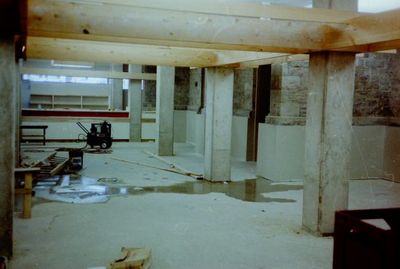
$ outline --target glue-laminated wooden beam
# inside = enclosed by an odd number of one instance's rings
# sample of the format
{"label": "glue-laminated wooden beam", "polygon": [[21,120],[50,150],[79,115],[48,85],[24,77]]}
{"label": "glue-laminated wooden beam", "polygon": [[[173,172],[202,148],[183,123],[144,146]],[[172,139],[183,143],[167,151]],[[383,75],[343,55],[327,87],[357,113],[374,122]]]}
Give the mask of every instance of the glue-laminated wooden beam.
{"label": "glue-laminated wooden beam", "polygon": [[84,2],[96,5],[118,5],[163,10],[187,12],[228,16],[249,17],[258,18],[262,17],[271,19],[286,20],[338,23],[342,23],[344,21],[361,15],[361,13],[328,9],[315,8],[311,9],[309,8],[288,6],[270,5],[261,1],[257,2],[252,2],[233,0],[224,0],[222,1],[208,0],[124,0],[85,0]]}
{"label": "glue-laminated wooden beam", "polygon": [[94,40],[99,40],[113,42],[121,41],[142,44],[165,45],[170,46],[237,50],[300,53],[320,49],[325,42],[326,35],[332,32],[341,32],[346,25],[333,23],[308,22],[292,20],[269,20],[269,18],[256,18],[196,13],[119,5],[94,5],[86,2],[31,0],[28,7],[28,36],[51,36],[61,38],[66,38],[74,35],[76,39],[85,37]]}

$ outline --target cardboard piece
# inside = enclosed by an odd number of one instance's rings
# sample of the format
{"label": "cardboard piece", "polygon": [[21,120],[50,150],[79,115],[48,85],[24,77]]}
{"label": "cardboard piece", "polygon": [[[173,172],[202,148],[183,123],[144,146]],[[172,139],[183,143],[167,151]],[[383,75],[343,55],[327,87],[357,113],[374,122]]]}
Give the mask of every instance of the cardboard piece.
{"label": "cardboard piece", "polygon": [[151,249],[143,248],[127,248],[123,247],[121,250],[121,257],[113,262],[109,267],[111,269],[149,269],[151,265]]}

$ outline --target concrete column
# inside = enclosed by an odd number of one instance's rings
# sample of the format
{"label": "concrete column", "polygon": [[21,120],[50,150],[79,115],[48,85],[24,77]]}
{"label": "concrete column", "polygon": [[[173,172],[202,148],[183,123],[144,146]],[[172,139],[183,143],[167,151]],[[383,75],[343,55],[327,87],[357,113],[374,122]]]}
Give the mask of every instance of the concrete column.
{"label": "concrete column", "polygon": [[156,98],[156,118],[157,126],[156,149],[156,153],[160,156],[169,156],[173,155],[173,145],[174,137],[173,139],[174,115],[174,97],[175,75],[175,67],[157,66]]}
{"label": "concrete column", "polygon": [[348,184],[349,166],[352,132],[352,118],[354,87],[355,65],[355,53],[318,52],[310,54],[309,81],[309,91],[307,109],[305,156],[305,173],[303,207],[303,226],[307,229],[318,234],[327,234],[333,232],[334,224],[334,214],[336,210],[347,209],[348,199]]}
{"label": "concrete column", "polygon": [[[317,234],[329,234],[334,232],[334,213],[338,210],[347,209],[348,203],[348,192],[349,164],[352,133],[352,118],[355,72],[355,53],[329,52],[319,52],[310,54],[309,75],[309,88],[307,108],[305,147],[305,172],[303,202],[303,228]],[[313,7],[322,8],[330,8],[357,11],[357,0],[313,0]]]}
{"label": "concrete column", "polygon": [[[112,98],[111,105],[111,109],[116,110],[122,110],[122,108],[123,84],[122,79],[112,79],[112,93],[111,100]],[[120,72],[124,71],[122,69],[122,64],[113,64],[111,67],[112,71]]]}
{"label": "concrete column", "polygon": [[16,110],[15,119],[15,156],[16,166],[20,166],[19,165],[21,161],[20,150],[20,128],[22,115],[21,92],[21,86],[22,84],[21,79],[21,74],[20,69],[23,65],[23,59],[19,59],[19,64],[17,73],[16,78],[16,93],[15,102],[16,102],[15,106]]}
{"label": "concrete column", "polygon": [[14,38],[0,38],[0,121],[2,125],[0,129],[0,211],[0,256],[6,256],[10,257],[12,255],[13,237],[13,222],[14,184],[15,148],[15,111],[16,75],[16,68],[14,56]]}
{"label": "concrete column", "polygon": [[234,73],[232,69],[218,68],[207,68],[205,76],[206,102],[205,139],[205,150],[204,157],[205,161],[204,168],[204,178],[211,181],[229,181],[231,174],[231,140],[232,124],[233,90]]}
{"label": "concrete column", "polygon": [[[141,142],[142,124],[142,97],[141,80],[130,80],[129,87],[129,93],[128,91],[129,99],[129,117],[130,121],[129,124],[129,136],[130,142]],[[141,73],[143,68],[139,65],[129,65],[129,72],[134,73]]]}

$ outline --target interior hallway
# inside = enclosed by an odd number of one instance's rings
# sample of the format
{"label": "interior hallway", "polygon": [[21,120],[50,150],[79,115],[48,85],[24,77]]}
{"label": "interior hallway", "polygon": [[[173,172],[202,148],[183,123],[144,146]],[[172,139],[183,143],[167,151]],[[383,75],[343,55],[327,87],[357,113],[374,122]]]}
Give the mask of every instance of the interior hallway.
{"label": "interior hallway", "polygon": [[[11,262],[11,268],[88,268],[96,266],[105,266],[119,255],[120,247],[150,247],[153,254],[153,268],[206,268],[232,268],[331,268],[333,239],[329,237],[315,237],[302,230],[302,181],[272,183],[264,178],[242,184],[242,180],[255,178],[255,164],[238,161],[232,161],[232,183],[213,183],[213,189],[206,181],[199,181],[186,176],[118,161],[112,157],[145,163],[154,166],[168,168],[166,164],[148,155],[144,151],[155,152],[155,143],[114,143],[112,154],[85,154],[82,175],[95,178],[106,177],[115,177],[119,179],[118,186],[130,186],[133,191],[128,194],[112,195],[108,202],[95,204],[71,204],[46,201],[35,197],[31,219],[15,218],[15,255]],[[376,208],[400,206],[400,196],[394,195],[400,191],[400,184],[381,180],[350,181],[349,209]],[[203,173],[202,157],[194,153],[193,147],[188,144],[175,144],[175,156],[164,159],[194,172]],[[34,159],[66,144],[49,144],[43,148],[29,145],[22,148],[29,151],[43,150],[47,152],[24,152]],[[262,202],[248,202],[258,194],[267,199]],[[162,188],[185,182],[191,183],[168,189]]]}

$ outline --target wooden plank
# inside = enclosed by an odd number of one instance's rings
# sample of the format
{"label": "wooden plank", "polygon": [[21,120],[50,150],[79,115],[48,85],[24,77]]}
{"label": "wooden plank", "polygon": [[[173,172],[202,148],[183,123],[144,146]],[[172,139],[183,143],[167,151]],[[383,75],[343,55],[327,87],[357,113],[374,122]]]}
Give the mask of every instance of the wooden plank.
{"label": "wooden plank", "polygon": [[40,171],[40,168],[36,167],[26,167],[28,168],[22,167],[17,167],[19,168],[15,168],[14,171],[14,172],[19,173],[33,172],[37,172]]}
{"label": "wooden plank", "polygon": [[152,73],[134,73],[126,72],[106,71],[86,70],[68,69],[46,68],[37,68],[24,66],[19,69],[22,74],[30,74],[51,75],[55,75],[59,76],[60,75],[74,77],[93,77],[104,78],[123,79],[146,80],[156,80],[156,74]]}
{"label": "wooden plank", "polygon": [[17,195],[21,195],[30,194],[32,193],[32,190],[26,190],[23,188],[16,188],[15,190],[15,194]]}
{"label": "wooden plank", "polygon": [[174,163],[170,162],[162,157],[152,153],[146,150],[143,151],[143,152],[156,159],[166,164],[171,168],[175,169],[182,172],[182,174],[199,177],[203,177],[201,176],[203,175],[195,173],[184,168]]}
{"label": "wooden plank", "polygon": [[60,163],[55,167],[51,170],[49,174],[52,176],[56,175],[56,174],[62,170],[69,160],[67,157],[65,160]]}
{"label": "wooden plank", "polygon": [[341,23],[344,21],[361,15],[363,13],[316,8],[310,8],[274,5],[263,4],[261,1],[257,3],[251,2],[243,2],[236,0],[232,1],[226,0],[221,1],[209,0],[122,0],[85,0],[84,2],[96,5],[118,5],[141,8],[145,8],[161,10],[187,12],[218,15],[259,18],[265,18],[281,20],[320,22]]}
{"label": "wooden plank", "polygon": [[112,263],[106,268],[115,269],[125,269],[129,268],[136,269],[148,269],[151,267],[152,261],[151,253],[151,249],[145,248],[127,248],[123,247],[121,250],[121,257],[116,260]]}

